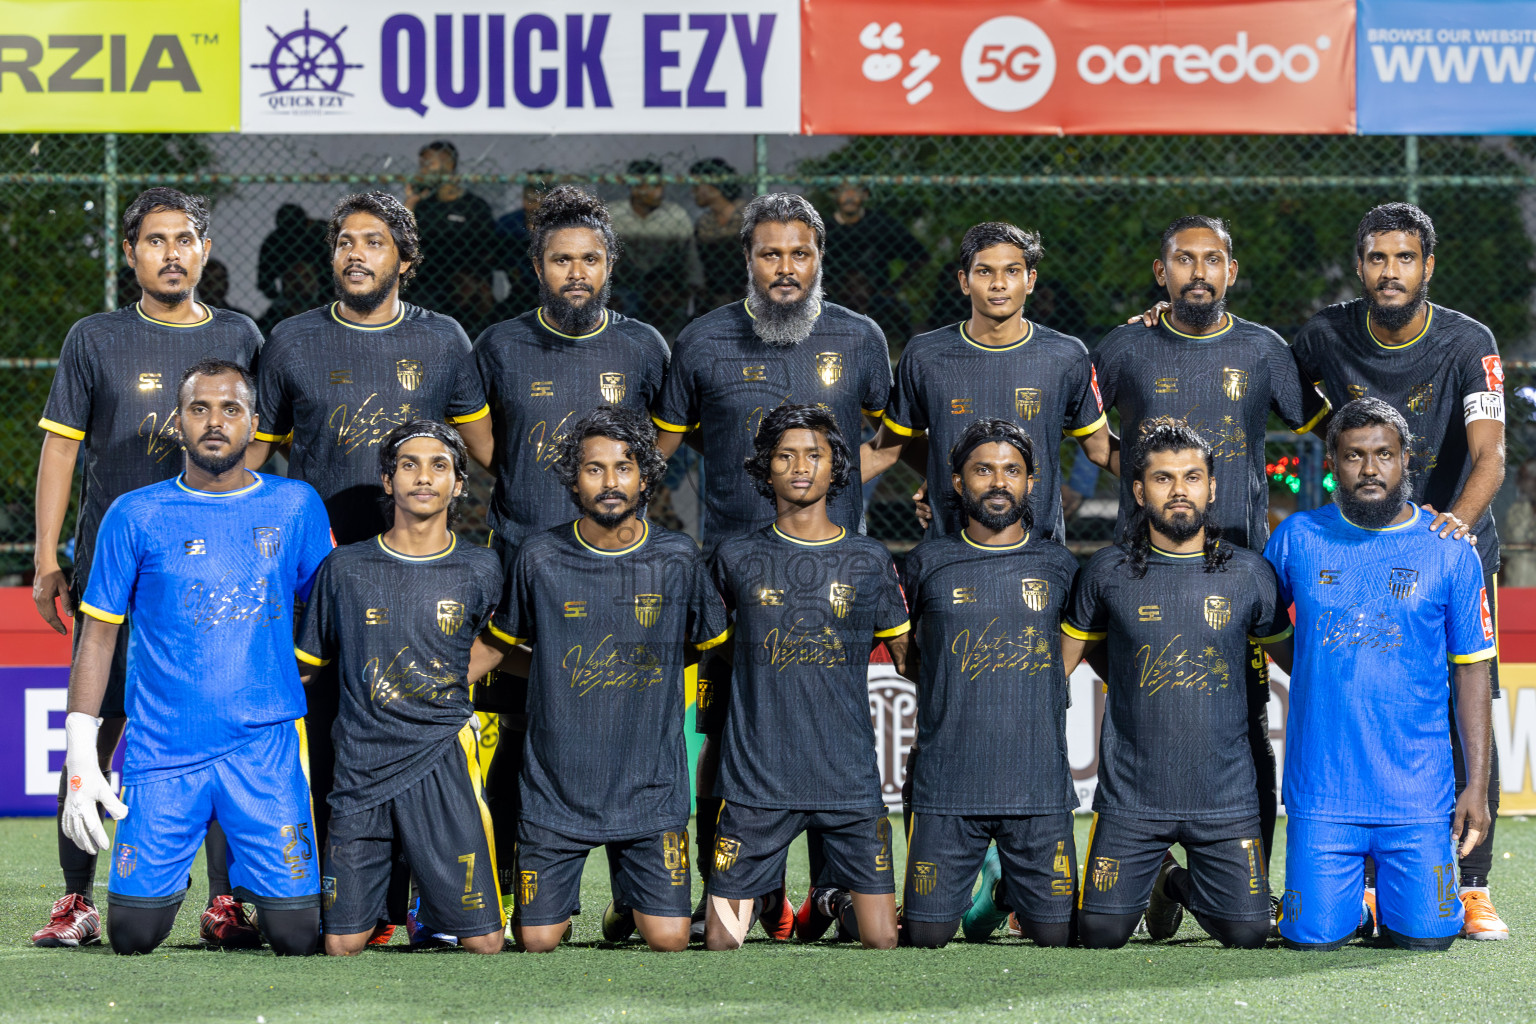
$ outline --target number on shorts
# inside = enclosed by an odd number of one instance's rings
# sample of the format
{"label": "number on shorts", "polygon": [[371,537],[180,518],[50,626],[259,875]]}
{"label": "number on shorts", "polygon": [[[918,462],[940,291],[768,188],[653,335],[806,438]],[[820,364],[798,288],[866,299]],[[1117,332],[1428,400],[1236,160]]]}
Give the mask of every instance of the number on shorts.
{"label": "number on shorts", "polygon": [[891,839],[891,829],[889,819],[882,816],[877,818],[876,829],[876,837],[880,845],[875,858],[875,871],[880,872],[891,870],[891,857],[890,853]]}
{"label": "number on shorts", "polygon": [[484,900],[482,894],[474,889],[474,875],[476,855],[474,852],[457,857],[458,862],[465,864],[465,877],[464,892],[461,898],[462,906],[467,909],[484,909]]}
{"label": "number on shorts", "polygon": [[291,879],[298,880],[307,877],[308,869],[304,862],[313,860],[313,843],[308,834],[309,824],[307,822],[284,826],[280,829],[280,835],[289,840],[283,845],[283,862],[289,867]]}
{"label": "number on shorts", "polygon": [[1073,894],[1072,867],[1071,860],[1066,854],[1064,841],[1059,840],[1053,860],[1053,872],[1061,876],[1060,878],[1053,878],[1051,888],[1052,895],[1060,896],[1064,895],[1069,896]]}
{"label": "number on shorts", "polygon": [[1240,844],[1247,854],[1250,875],[1249,882],[1249,893],[1255,895],[1265,893],[1264,882],[1265,873],[1262,844],[1260,839],[1241,839]]}
{"label": "number on shorts", "polygon": [[1438,917],[1445,918],[1454,917],[1459,905],[1456,879],[1455,864],[1448,864],[1434,866],[1437,884],[1437,898],[1439,902]]}
{"label": "number on shorts", "polygon": [[685,886],[690,884],[687,848],[688,844],[688,835],[686,830],[679,832],[667,832],[663,833],[664,861],[665,867],[670,873],[670,884],[674,886]]}

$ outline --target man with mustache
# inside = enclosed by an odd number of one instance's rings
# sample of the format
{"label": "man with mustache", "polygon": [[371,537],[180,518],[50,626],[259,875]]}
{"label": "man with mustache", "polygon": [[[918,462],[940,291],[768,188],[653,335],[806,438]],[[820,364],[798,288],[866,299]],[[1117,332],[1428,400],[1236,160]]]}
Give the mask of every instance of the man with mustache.
{"label": "man with mustache", "polygon": [[[652,410],[663,453],[670,457],[688,433],[702,453],[706,483],[702,544],[707,555],[728,538],[752,534],[773,522],[772,509],[759,500],[744,467],[765,416],[784,404],[814,404],[829,410],[846,438],[861,438],[866,415],[875,423],[888,402],[892,379],[888,348],[880,328],[869,318],[822,299],[822,263],[827,232],[821,217],[806,198],[788,192],[756,196],[743,210],[740,241],[747,273],[747,298],[716,309],[692,322],[678,335],[665,385]],[[833,522],[853,534],[863,531],[862,491],[855,486],[842,488],[829,499],[827,511]],[[697,808],[699,871],[707,879],[719,803],[701,794]],[[718,749],[710,737],[700,757],[699,793],[710,794]],[[789,938],[791,923],[772,907],[764,924],[778,938]]]}
{"label": "man with mustache", "polygon": [[[1338,480],[1332,505],[1287,517],[1264,552],[1278,574],[1281,606],[1295,602],[1297,624],[1286,751],[1287,854],[1281,932],[1291,949],[1334,950],[1357,935],[1366,859],[1374,861],[1375,898],[1367,904],[1382,935],[1401,948],[1447,950],[1473,908],[1459,900],[1454,857],[1467,858],[1491,826],[1493,810],[1485,790],[1492,755],[1489,668],[1497,650],[1490,592],[1479,556],[1458,538],[1436,536],[1438,521],[1411,501],[1414,438],[1403,415],[1382,399],[1367,397],[1344,405],[1327,431],[1328,456]],[[1464,774],[1459,781],[1446,721],[1447,689]]]}
{"label": "man with mustache", "polygon": [[[1418,206],[1391,202],[1367,212],[1356,234],[1356,272],[1364,289],[1362,298],[1324,308],[1298,333],[1292,350],[1305,380],[1316,382],[1336,404],[1368,395],[1386,401],[1405,417],[1414,439],[1410,475],[1413,500],[1434,510],[1433,528],[1475,540],[1495,624],[1499,542],[1490,507],[1505,475],[1504,373],[1497,343],[1488,328],[1465,314],[1426,300],[1435,265],[1436,234],[1432,220]],[[1465,907],[1465,937],[1485,940],[1506,938],[1510,932],[1493,907],[1487,883],[1493,863],[1492,823],[1479,844],[1460,858],[1461,899]],[[1491,757],[1488,790],[1492,822],[1496,822],[1500,789],[1497,751]],[[1458,784],[1466,777],[1457,732],[1451,730]],[[1488,666],[1493,696],[1499,697],[1497,658]]]}
{"label": "man with mustache", "polygon": [[[1256,551],[1220,540],[1209,526],[1218,489],[1216,456],[1198,433],[1183,424],[1159,424],[1143,432],[1136,441],[1129,476],[1137,509],[1125,527],[1125,541],[1096,553],[1077,578],[1069,610],[1062,623],[1062,671],[1068,675],[1088,652],[1107,639],[1108,667],[1094,823],[1084,861],[1078,925],[1083,946],[1118,949],[1128,941],[1142,916],[1154,941],[1173,938],[1188,908],[1207,932],[1227,947],[1259,948],[1272,929],[1267,869],[1255,768],[1248,745],[1249,687],[1245,671],[1251,643],[1265,646],[1283,667],[1289,666],[1292,629],[1285,604],[1278,602],[1274,569]],[[1171,856],[1171,845],[1182,844],[1188,864],[1181,866]]]}
{"label": "man with mustache", "polygon": [[[122,494],[175,476],[182,469],[172,422],[176,403],[173,387],[185,368],[207,357],[250,367],[263,341],[249,317],[201,303],[195,294],[212,250],[207,199],[160,186],[141,193],[122,214],[123,256],[140,288],[140,300],[115,311],[95,314],[77,322],[66,336],[40,425],[45,432],[37,476],[34,598],[40,614],[58,633],[67,633],[56,603],[71,617],[89,583],[98,532],[108,507]],[[100,941],[101,921],[91,898],[97,859],[58,832],[58,848],[66,892],[53,906],[50,922],[32,936],[36,946],[72,946]],[[208,836],[209,905],[201,925],[203,940],[213,946],[259,945],[260,937],[231,891],[222,832],[215,823]],[[99,714],[103,720],[98,736],[101,770],[106,772],[125,726],[124,684],[131,623],[120,629]],[[77,461],[83,461],[72,573],[61,570],[57,553]],[[65,780],[61,776],[59,800],[62,808]]]}
{"label": "man with mustache", "polygon": [[[488,514],[492,543],[508,572],[523,541],[570,519],[570,493],[554,468],[571,427],[602,404],[645,413],[661,389],[670,356],[664,339],[652,326],[609,309],[613,271],[621,252],[606,204],[575,186],[563,185],[545,192],[529,220],[531,230],[526,258],[538,283],[541,303],[536,308],[486,329],[475,342],[474,355],[482,384],[490,400],[495,449],[496,482]],[[486,782],[487,798],[496,826],[504,896],[514,893],[513,857],[519,806],[519,784],[526,721],[527,679],[505,669],[476,684],[476,708],[498,715],[499,739]]]}
{"label": "man with mustache", "polygon": [[[244,366],[208,358],[178,374],[175,429],[186,456],[181,476],[129,492],[115,501],[102,521],[91,580],[79,607],[86,615],[71,672],[66,734],[64,832],[78,847],[95,854],[110,845],[95,805],[100,801],[118,821],[113,847],[107,931],[118,954],[147,954],[167,938],[187,889],[188,873],[209,822],[220,821],[230,848],[230,875],[237,895],[259,907],[259,929],[278,956],[314,953],[320,925],[320,879],[312,829],[310,794],[300,751],[305,695],[292,654],[294,604],[307,598],[316,572],[333,547],[324,506],[311,486],[246,470],[243,459],[256,427],[254,381]],[[119,626],[133,616],[126,696],[129,719],[121,801],[114,796],[96,757],[99,715]]]}

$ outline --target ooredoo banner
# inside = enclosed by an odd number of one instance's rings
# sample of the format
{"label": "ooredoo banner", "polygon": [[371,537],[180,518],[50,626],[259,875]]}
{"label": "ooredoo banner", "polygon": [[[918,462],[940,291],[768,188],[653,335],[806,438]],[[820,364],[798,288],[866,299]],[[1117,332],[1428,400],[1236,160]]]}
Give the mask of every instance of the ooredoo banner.
{"label": "ooredoo banner", "polygon": [[1158,4],[1128,0],[1020,0],[949,4],[921,0],[802,0],[803,131],[816,134],[1217,133],[1345,133],[1354,130],[1354,0],[1186,0]]}

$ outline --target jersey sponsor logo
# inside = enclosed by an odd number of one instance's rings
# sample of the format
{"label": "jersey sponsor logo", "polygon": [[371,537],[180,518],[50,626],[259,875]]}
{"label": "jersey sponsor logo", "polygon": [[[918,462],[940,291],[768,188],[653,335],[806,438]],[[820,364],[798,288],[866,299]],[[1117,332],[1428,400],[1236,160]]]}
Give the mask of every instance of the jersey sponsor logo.
{"label": "jersey sponsor logo", "polygon": [[737,863],[741,850],[741,840],[723,836],[717,836],[714,865],[716,870],[723,871],[728,871]]}
{"label": "jersey sponsor logo", "polygon": [[621,372],[601,372],[599,376],[599,389],[605,401],[611,404],[620,404],[624,399],[627,391],[625,374]]}
{"label": "jersey sponsor logo", "polygon": [[1413,595],[1416,591],[1419,574],[1418,570],[1394,567],[1389,570],[1388,588],[1392,596],[1400,600],[1404,600]]}
{"label": "jersey sponsor logo", "polygon": [[531,904],[537,895],[538,889],[538,872],[534,870],[520,870],[519,874],[518,905]]}
{"label": "jersey sponsor logo", "polygon": [[138,375],[138,389],[142,391],[162,390],[162,374],[158,372],[143,372]]}
{"label": "jersey sponsor logo", "polygon": [[1433,401],[1435,385],[1430,381],[1416,386],[1410,392],[1406,404],[1408,410],[1415,414],[1422,414],[1428,411]]}
{"label": "jersey sponsor logo", "polygon": [[912,862],[911,882],[914,893],[920,896],[929,896],[934,890],[937,883],[937,864],[932,862]]}
{"label": "jersey sponsor logo", "polygon": [[751,365],[742,367],[741,371],[744,382],[752,383],[765,382],[767,381],[765,365]]}
{"label": "jersey sponsor logo", "polygon": [[1485,585],[1480,592],[1480,607],[1481,623],[1485,640],[1492,641],[1495,635],[1495,626],[1487,589]]}
{"label": "jersey sponsor logo", "polygon": [[784,591],[781,589],[773,589],[763,588],[758,590],[758,603],[762,606],[782,606]]}
{"label": "jersey sponsor logo", "polygon": [[967,587],[958,587],[953,589],[952,594],[952,603],[957,604],[976,603],[975,588]]}
{"label": "jersey sponsor logo", "polygon": [[664,867],[670,874],[670,886],[686,886],[691,884],[687,851],[688,845],[688,835],[686,831],[680,832],[663,832],[663,847]]}
{"label": "jersey sponsor logo", "polygon": [[1162,615],[1160,606],[1156,605],[1144,605],[1137,608],[1139,622],[1158,622],[1162,621]]}
{"label": "jersey sponsor logo", "polygon": [[564,617],[570,618],[587,617],[587,602],[583,600],[572,600],[564,602],[563,609],[563,613]]}
{"label": "jersey sponsor logo", "polygon": [[206,541],[202,538],[195,538],[184,542],[185,553],[190,556],[193,555],[206,555]]}
{"label": "jersey sponsor logo", "polygon": [[1222,386],[1224,394],[1232,401],[1239,401],[1245,396],[1248,384],[1248,371],[1236,368],[1224,367],[1222,373]]}
{"label": "jersey sponsor logo", "polygon": [[1114,858],[1102,857],[1096,857],[1093,862],[1091,872],[1091,880],[1096,890],[1100,892],[1108,892],[1118,882],[1120,861]]}
{"label": "jersey sponsor logo", "polygon": [[1096,367],[1090,366],[1091,374],[1090,383],[1098,411],[1103,413],[1104,405],[1102,396],[1097,379],[1097,374]]}
{"label": "jersey sponsor logo", "polygon": [[1365,385],[1357,384],[1347,384],[1346,388],[1352,400],[1357,400],[1366,397],[1368,393],[1368,389]]}
{"label": "jersey sponsor logo", "polygon": [[460,602],[450,599],[438,600],[436,607],[436,621],[441,631],[446,635],[451,636],[455,635],[464,622],[466,613],[465,606]]}
{"label": "jersey sponsor logo", "polygon": [[333,876],[323,876],[321,880],[321,890],[322,912],[328,912],[333,909],[337,896],[337,879]]}
{"label": "jersey sponsor logo", "polygon": [[547,381],[532,381],[530,386],[529,398],[543,398],[554,397],[554,383],[551,379]]}
{"label": "jersey sponsor logo", "polygon": [[1231,603],[1228,598],[1218,595],[1210,595],[1205,598],[1204,605],[1204,616],[1207,623],[1213,630],[1220,630],[1229,624],[1231,617]]}
{"label": "jersey sponsor logo", "polygon": [[1041,579],[1034,579],[1026,578],[1021,581],[1021,596],[1026,606],[1032,611],[1041,612],[1045,610],[1049,599],[1049,581]]}
{"label": "jersey sponsor logo", "polygon": [[842,378],[844,366],[842,354],[837,352],[821,352],[816,354],[816,371],[823,387],[830,387],[836,384]]}
{"label": "jersey sponsor logo", "polygon": [[968,415],[972,413],[972,400],[969,398],[953,398],[950,403],[952,415]]}
{"label": "jersey sponsor logo", "polygon": [[333,385],[352,385],[354,382],[350,370],[340,369],[334,369],[329,372],[329,382]]}
{"label": "jersey sponsor logo", "polygon": [[409,391],[415,391],[420,385],[424,377],[424,366],[420,360],[410,359],[396,360],[395,368],[398,381],[403,388]]}
{"label": "jersey sponsor logo", "polygon": [[1015,401],[1016,415],[1026,420],[1030,420],[1042,410],[1042,390],[1037,388],[1022,387],[1015,390]]}
{"label": "jersey sponsor logo", "polygon": [[1505,402],[1503,392],[1485,391],[1467,395],[1463,400],[1464,423],[1469,424],[1481,420],[1489,420],[1505,423]]}
{"label": "jersey sponsor logo", "polygon": [[659,619],[662,605],[662,595],[656,594],[637,594],[634,598],[634,615],[642,627],[647,628],[653,627]]}
{"label": "jersey sponsor logo", "polygon": [[1505,376],[1500,355],[1490,355],[1482,358],[1482,364],[1484,369],[1486,382],[1489,391],[1503,394]]}
{"label": "jersey sponsor logo", "polygon": [[1162,377],[1154,379],[1154,393],[1159,394],[1173,394],[1178,393],[1178,377]]}
{"label": "jersey sponsor logo", "polygon": [[162,462],[174,452],[179,453],[182,449],[181,439],[177,430],[174,411],[166,414],[162,420],[159,413],[151,411],[141,420],[136,435],[145,440],[145,454],[156,462]]}
{"label": "jersey sponsor logo", "polygon": [[828,598],[834,612],[838,618],[845,618],[855,601],[857,592],[855,586],[834,582],[830,585]]}
{"label": "jersey sponsor logo", "polygon": [[276,557],[280,548],[280,536],[281,528],[259,526],[253,528],[253,542],[259,554],[265,557]]}
{"label": "jersey sponsor logo", "polygon": [[1318,585],[1338,585],[1342,574],[1341,570],[1323,569],[1319,571]]}
{"label": "jersey sponsor logo", "polygon": [[367,608],[365,611],[365,625],[389,625],[389,608],[378,607],[380,608]]}
{"label": "jersey sponsor logo", "polygon": [[137,859],[136,847],[126,844],[119,844],[114,859],[114,869],[118,877],[126,879],[131,876],[136,867]]}

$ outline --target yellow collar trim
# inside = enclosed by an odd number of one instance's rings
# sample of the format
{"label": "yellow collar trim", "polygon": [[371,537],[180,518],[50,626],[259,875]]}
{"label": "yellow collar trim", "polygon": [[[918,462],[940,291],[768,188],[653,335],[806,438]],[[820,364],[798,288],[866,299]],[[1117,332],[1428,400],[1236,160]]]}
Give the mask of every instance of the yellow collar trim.
{"label": "yellow collar trim", "polygon": [[387,323],[376,325],[365,325],[352,322],[341,316],[339,310],[341,305],[339,301],[333,301],[329,308],[331,317],[338,323],[348,328],[361,331],[381,331],[396,327],[403,319],[405,314],[404,303],[400,303],[401,307],[396,317]]}
{"label": "yellow collar trim", "polygon": [[584,335],[571,335],[558,330],[545,318],[542,306],[536,310],[536,316],[541,326],[557,336],[571,340],[585,340],[596,336],[604,331],[610,323],[610,312],[606,307],[603,311],[603,322],[598,328]]}
{"label": "yellow collar trim", "polygon": [[963,528],[959,534],[966,544],[974,548],[981,550],[995,552],[1007,551],[1019,549],[1029,542],[1030,535],[1027,531],[1022,539],[1012,544],[1002,545],[991,545],[979,543],[971,539]]}
{"label": "yellow collar trim", "polygon": [[1399,344],[1388,344],[1378,339],[1371,327],[1370,312],[1367,308],[1366,317],[1366,327],[1368,335],[1377,346],[1389,350],[1398,350],[1413,346],[1425,337],[1431,327],[1433,316],[1433,304],[1426,303],[1427,313],[1423,329],[1414,337],[1410,340]]}
{"label": "yellow collar trim", "polygon": [[638,520],[642,526],[642,533],[640,539],[633,544],[622,549],[613,550],[601,549],[588,544],[582,537],[579,528],[579,520],[572,522],[572,528],[574,537],[580,545],[593,553],[609,557],[616,557],[633,552],[645,544],[648,539],[649,531],[648,521],[642,519]]}
{"label": "yellow collar trim", "polygon": [[387,554],[398,559],[409,562],[418,563],[436,560],[447,556],[456,549],[457,536],[450,531],[450,543],[445,549],[432,554],[421,556],[415,556],[407,554],[391,547],[385,542],[383,533],[376,536],[377,545]]}
{"label": "yellow collar trim", "polygon": [[818,541],[806,540],[794,537],[785,533],[774,523],[771,528],[779,537],[791,543],[802,546],[816,547],[834,544],[844,539],[847,535],[846,529],[840,527],[838,536],[825,540]]}
{"label": "yellow collar trim", "polygon": [[199,320],[189,323],[178,323],[161,320],[150,316],[145,313],[140,302],[135,302],[134,308],[138,315],[146,321],[160,326],[183,329],[201,326],[213,320],[212,308],[205,303],[200,303],[204,311],[204,316]]}
{"label": "yellow collar trim", "polygon": [[185,475],[184,471],[175,478],[176,485],[182,490],[190,494],[208,498],[221,499],[238,496],[249,492],[260,486],[262,481],[260,474],[249,470],[254,479],[252,483],[240,488],[231,491],[221,492],[210,492],[189,487],[185,482]]}
{"label": "yellow collar trim", "polygon": [[[742,305],[749,316],[753,319],[757,319],[751,310],[748,300],[744,299]],[[819,299],[815,316],[817,319],[821,315],[823,308],[821,301]]]}
{"label": "yellow collar trim", "polygon": [[1212,334],[1204,335],[1194,335],[1179,331],[1171,325],[1166,313],[1159,315],[1162,326],[1175,335],[1187,339],[1201,341],[1207,341],[1225,334],[1232,330],[1235,324],[1235,320],[1231,313],[1224,314],[1226,318],[1226,325]]}
{"label": "yellow collar trim", "polygon": [[1176,553],[1164,550],[1154,545],[1149,545],[1152,551],[1160,555],[1171,558],[1182,559],[1187,559],[1200,558],[1204,556],[1204,550],[1190,553]]}
{"label": "yellow collar trim", "polygon": [[1004,346],[996,346],[984,345],[971,338],[967,328],[967,321],[960,322],[959,327],[960,333],[964,341],[976,348],[990,352],[1004,352],[1019,348],[1031,340],[1034,332],[1034,324],[1027,319],[1023,321],[1026,327],[1023,337],[1017,341]]}
{"label": "yellow collar trim", "polygon": [[1379,528],[1366,527],[1348,520],[1340,510],[1340,517],[1345,522],[1354,527],[1371,532],[1388,532],[1400,530],[1411,526],[1418,522],[1422,511],[1418,506],[1405,502],[1413,511],[1413,516],[1402,523]]}

